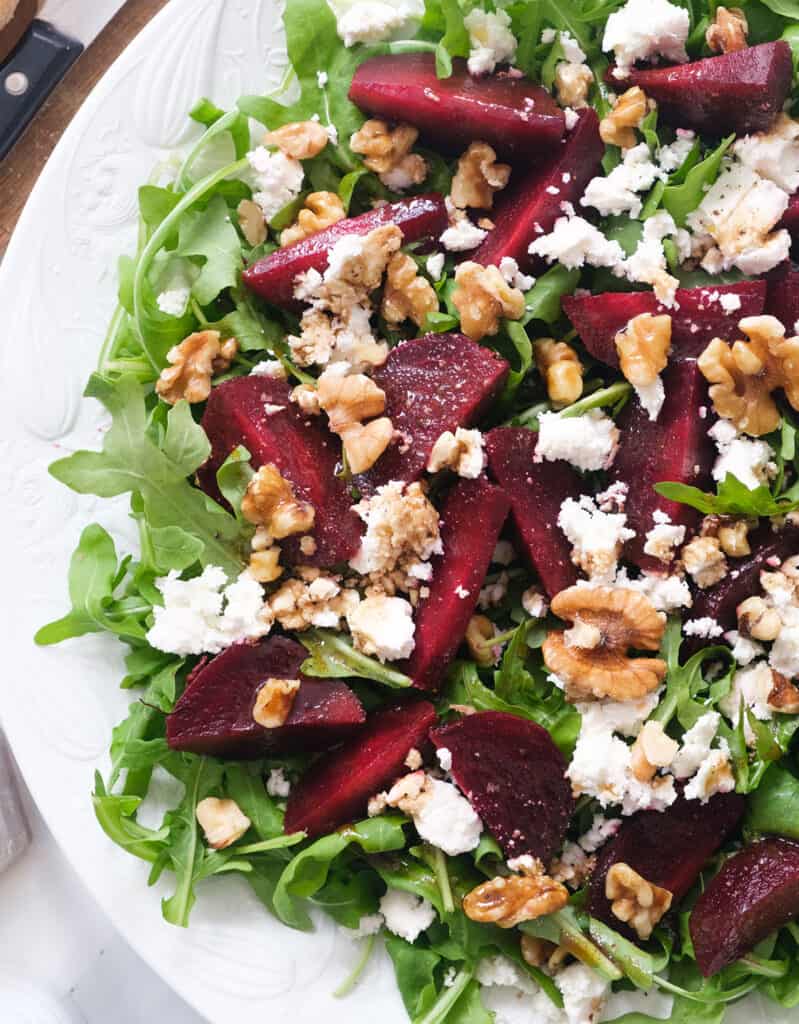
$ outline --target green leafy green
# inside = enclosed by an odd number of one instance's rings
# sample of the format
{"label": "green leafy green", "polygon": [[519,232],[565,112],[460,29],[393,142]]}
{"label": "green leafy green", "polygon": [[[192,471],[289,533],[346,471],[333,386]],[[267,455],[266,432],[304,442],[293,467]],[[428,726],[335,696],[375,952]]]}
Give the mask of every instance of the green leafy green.
{"label": "green leafy green", "polygon": [[748,801],[747,828],[754,832],[772,833],[799,840],[799,780],[785,767],[780,764],[773,764],[766,771],[759,786],[750,796]]}
{"label": "green leafy green", "polygon": [[356,677],[371,680],[393,688],[406,688],[412,685],[411,679],[399,671],[355,650],[349,642],[339,634],[324,629],[313,629],[302,633],[298,638],[309,653],[309,658],[302,664],[302,671],[308,675],[326,678],[339,678]]}
{"label": "green leafy green", "polygon": [[198,257],[204,260],[200,273],[192,285],[192,291],[198,302],[204,306],[210,303],[225,289],[235,285],[242,265],[242,251],[239,236],[231,221],[227,204],[221,196],[215,196],[203,211],[188,213],[180,221],[178,255],[189,257]]}
{"label": "green leafy green", "polygon": [[560,264],[555,264],[538,278],[530,291],[525,294],[525,312],[520,322],[523,326],[534,320],[540,320],[550,325],[555,323],[561,316],[561,301],[564,295],[571,294],[576,287],[580,276],[579,270],[575,269],[570,270]]}
{"label": "green leafy green", "polygon": [[670,500],[689,505],[705,514],[756,517],[766,516],[770,517],[785,515],[799,507],[799,498],[774,497],[768,487],[761,485],[754,489],[750,489],[729,473],[719,482],[716,495],[710,494],[692,486],[675,482],[663,482],[655,485],[656,492]]}
{"label": "green leafy green", "polygon": [[669,185],[663,191],[662,206],[673,218],[678,227],[684,228],[689,214],[697,208],[702,200],[707,189],[718,177],[723,157],[736,137],[731,135],[722,141],[716,149],[689,170],[681,184]]}

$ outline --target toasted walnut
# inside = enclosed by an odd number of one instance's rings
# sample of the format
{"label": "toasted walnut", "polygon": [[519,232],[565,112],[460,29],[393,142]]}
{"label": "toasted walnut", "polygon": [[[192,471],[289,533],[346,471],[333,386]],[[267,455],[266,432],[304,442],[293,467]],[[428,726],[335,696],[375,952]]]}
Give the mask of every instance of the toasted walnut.
{"label": "toasted walnut", "polygon": [[727,53],[744,50],[747,46],[748,23],[742,8],[716,7],[715,21],[706,30],[705,37],[708,47],[713,51],[719,53]]}
{"label": "toasted walnut", "polygon": [[268,463],[258,469],[250,481],[242,501],[241,510],[243,515],[249,522],[267,527],[275,539],[282,539],[297,533],[305,533],[313,528],[315,517],[315,511],[313,506],[296,498],[292,484],[284,478],[274,464]]}
{"label": "toasted walnut", "polygon": [[295,402],[303,413],[307,415],[318,415],[321,411],[317,388],[310,385],[302,384],[295,387],[292,391],[290,397],[291,401]]}
{"label": "toasted walnut", "polygon": [[339,316],[334,316],[320,309],[313,308],[305,311],[300,322],[300,336],[290,335],[288,341],[292,356],[298,365],[327,364],[336,352],[357,370],[383,365],[387,357],[388,347],[386,343],[376,341],[371,332],[369,321],[369,309],[356,304],[350,307]]}
{"label": "toasted walnut", "polygon": [[638,781],[649,782],[655,775],[658,768],[666,768],[671,764],[679,748],[679,744],[664,733],[662,723],[654,721],[647,721],[643,727],[632,747],[631,764],[633,774]]}
{"label": "toasted walnut", "polygon": [[485,461],[483,437],[479,430],[457,427],[455,432],[445,431],[437,438],[430,453],[426,467],[429,473],[435,473],[445,469],[450,469],[461,476],[474,479],[479,476],[484,467]]}
{"label": "toasted walnut", "polygon": [[391,420],[385,416],[365,424],[354,424],[343,429],[340,434],[350,470],[355,474],[364,472],[373,466],[392,441],[394,430]]}
{"label": "toasted walnut", "polygon": [[217,850],[225,849],[234,843],[245,834],[251,825],[251,821],[241,810],[235,800],[206,797],[198,802],[195,812],[196,818],[204,833],[208,845]]}
{"label": "toasted walnut", "polygon": [[418,136],[418,129],[408,124],[399,124],[392,128],[383,120],[373,119],[365,122],[359,131],[353,134],[350,140],[351,151],[364,156],[364,163],[367,168],[377,173],[389,188],[400,189],[421,183],[427,175],[427,165],[422,157],[410,152]]}
{"label": "toasted walnut", "polygon": [[338,433],[352,425],[379,415],[385,408],[385,392],[370,378],[363,374],[354,374],[343,376],[339,373],[325,372],[319,377],[317,391],[320,408],[328,414],[331,431]]}
{"label": "toasted walnut", "polygon": [[741,519],[735,519],[721,522],[718,527],[717,535],[721,549],[729,557],[741,558],[751,554],[751,547],[748,540],[748,534],[755,524],[751,520]]}
{"label": "toasted walnut", "polygon": [[305,198],[304,207],[299,211],[295,223],[283,230],[280,236],[280,246],[287,246],[302,240],[311,235],[344,219],[346,215],[342,201],[336,193],[322,191],[312,193]]}
{"label": "toasted walnut", "polygon": [[718,582],[727,575],[727,562],[717,537],[700,536],[694,538],[682,548],[682,559],[685,570],[689,573],[700,588],[706,588]]}
{"label": "toasted walnut", "polygon": [[782,713],[794,715],[799,713],[799,687],[781,674],[772,670],[773,686],[767,701],[769,707]]}
{"label": "toasted walnut", "polygon": [[499,648],[492,646],[490,642],[495,635],[496,631],[494,624],[484,615],[473,615],[469,621],[466,631],[465,640],[468,648],[475,662],[480,665],[485,667],[495,664],[498,659]]}
{"label": "toasted walnut", "polygon": [[493,196],[495,192],[505,188],[510,177],[511,167],[505,164],[497,163],[495,150],[485,142],[473,142],[459,159],[456,173],[453,177],[450,196],[452,203],[459,209],[473,208],[490,209],[493,205]]}
{"label": "toasted walnut", "polygon": [[615,335],[615,344],[622,372],[627,380],[636,387],[643,387],[653,384],[661,371],[665,368],[671,347],[671,317],[667,315],[654,316],[647,313],[632,318],[627,324],[624,330]]}
{"label": "toasted walnut", "polygon": [[471,261],[466,261],[457,268],[455,276],[456,286],[452,294],[452,303],[459,312],[462,331],[476,342],[487,335],[495,335],[499,329],[501,316],[516,321],[524,314],[524,295],[520,290],[509,285],[497,267],[492,265],[485,267]]}
{"label": "toasted walnut", "polygon": [[784,326],[775,317],[763,315],[741,319],[739,327],[749,340],[737,340],[731,345],[718,338],[713,339],[698,358],[699,369],[711,384],[710,397],[719,416],[732,420],[738,430],[753,436],[761,436],[777,429],[781,419],[779,410],[771,394],[780,387],[793,408],[799,411],[799,337],[785,338]]}
{"label": "toasted walnut", "polygon": [[615,105],[608,115],[600,121],[599,130],[602,141],[609,145],[615,145],[625,149],[634,147],[637,141],[634,129],[638,128],[647,113],[647,97],[640,87],[636,86],[629,89],[619,97]]}
{"label": "toasted walnut", "polygon": [[276,146],[287,156],[297,160],[305,160],[318,155],[328,145],[329,137],[326,129],[319,121],[307,120],[308,121],[290,123],[266,134],[263,141],[266,146]]}
{"label": "toasted walnut", "polygon": [[238,351],[238,343],[233,337],[222,343],[219,331],[206,330],[192,334],[168,352],[167,356],[170,366],[162,370],[154,389],[165,402],[173,404],[182,399],[194,403],[206,400],[211,392],[211,380],[214,375],[227,370]]}
{"label": "toasted walnut", "polygon": [[583,393],[582,364],[575,350],[567,343],[549,338],[536,340],[534,347],[536,364],[545,381],[549,398],[557,406],[564,406],[575,402]]}
{"label": "toasted walnut", "polygon": [[642,593],[620,587],[583,587],[573,586],[557,594],[552,600],[551,609],[554,614],[573,623],[580,621],[600,633],[600,642],[595,646],[584,648],[568,641],[563,631],[550,631],[542,647],[546,665],[564,684],[567,698],[571,701],[602,699],[608,697],[618,700],[633,700],[653,691],[662,683],[666,673],[666,663],[660,659],[627,656],[628,649],[654,651],[658,649],[665,629],[666,619]]}
{"label": "toasted walnut", "polygon": [[249,199],[242,199],[237,208],[237,215],[239,224],[246,241],[252,246],[257,246],[265,242],[267,230],[263,212],[255,202]]}
{"label": "toasted walnut", "polygon": [[356,608],[360,600],[357,592],[352,589],[341,589],[340,578],[318,574],[309,580],[295,579],[286,580],[269,600],[270,610],[283,629],[300,631],[314,626],[324,628],[338,628],[341,620]]}
{"label": "toasted walnut", "polygon": [[522,874],[496,877],[479,885],[463,898],[463,909],[467,917],[478,922],[495,924],[502,928],[511,928],[525,921],[532,920],[552,913],[562,908],[568,900],[568,893],[565,887],[545,874],[540,861],[534,861],[534,867]]}
{"label": "toasted walnut", "polygon": [[295,698],[301,684],[297,679],[274,678],[268,678],[258,690],[253,708],[252,715],[255,722],[265,728],[270,729],[278,728],[284,725],[291,712]]}
{"label": "toasted walnut", "polygon": [[520,942],[520,949],[522,957],[527,964],[534,967],[544,967],[558,948],[553,942],[534,936],[523,933]]}
{"label": "toasted walnut", "polygon": [[740,634],[759,641],[770,642],[776,639],[782,628],[782,621],[778,610],[768,605],[761,597],[753,596],[746,599],[738,605],[736,611]]}
{"label": "toasted walnut", "polygon": [[670,908],[672,900],[671,892],[649,882],[625,863],[617,862],[611,866],[606,877],[605,888],[606,898],[611,901],[612,912],[618,919],[630,925],[641,939],[645,940],[650,937],[655,926]]}
{"label": "toasted walnut", "polygon": [[438,310],[439,304],[435,289],[425,277],[419,275],[417,265],[411,256],[398,251],[392,257],[388,265],[381,310],[384,317],[389,324],[398,324],[408,319],[413,320],[418,326],[422,326],[428,314]]}
{"label": "toasted walnut", "polygon": [[283,573],[283,568],[279,565],[280,551],[276,546],[260,551],[255,551],[251,554],[248,569],[250,573],[261,584],[275,582]]}
{"label": "toasted walnut", "polygon": [[[338,293],[349,303],[350,293],[345,290],[338,292],[341,285],[348,286],[367,294],[377,288],[382,282],[383,276],[392,257],[402,246],[403,234],[396,224],[384,224],[361,237],[361,244],[339,262],[336,272],[332,280],[327,280],[326,291],[328,299],[333,300]],[[341,311],[336,308],[335,301],[331,301],[331,307],[335,313]]]}
{"label": "toasted walnut", "polygon": [[587,106],[587,102],[589,90],[594,80],[594,76],[588,65],[562,61],[556,66],[554,81],[558,102],[561,106],[576,109],[580,109]]}

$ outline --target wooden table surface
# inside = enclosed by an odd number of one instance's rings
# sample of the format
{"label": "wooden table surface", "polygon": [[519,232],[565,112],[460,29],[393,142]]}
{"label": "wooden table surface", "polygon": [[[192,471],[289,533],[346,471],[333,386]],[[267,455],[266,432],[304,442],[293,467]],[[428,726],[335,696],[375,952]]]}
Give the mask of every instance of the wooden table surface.
{"label": "wooden table surface", "polygon": [[[23,137],[0,164],[0,259],[4,252],[20,213],[49,155],[88,94],[109,66],[152,17],[166,4],[169,0],[129,0],[81,56],[49,98]],[[76,4],[92,0],[74,0]]]}

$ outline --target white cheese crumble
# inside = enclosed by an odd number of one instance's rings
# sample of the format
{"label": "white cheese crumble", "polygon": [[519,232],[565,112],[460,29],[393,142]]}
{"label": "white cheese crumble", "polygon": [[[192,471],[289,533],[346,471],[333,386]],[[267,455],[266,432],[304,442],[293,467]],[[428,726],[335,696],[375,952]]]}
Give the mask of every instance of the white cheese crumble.
{"label": "white cheese crumble", "polygon": [[593,225],[581,217],[568,214],[557,219],[551,233],[543,235],[528,246],[531,255],[543,257],[551,262],[560,262],[570,270],[587,264],[598,267],[613,267],[624,261],[624,253],[618,242],[609,240]]}
{"label": "white cheese crumble", "polygon": [[626,527],[626,514],[602,512],[596,505],[593,498],[583,494],[579,499],[568,498],[562,503],[558,517],[558,525],[572,545],[572,558],[594,581],[611,583],[615,577],[617,561],[624,542],[635,537],[635,532]]}
{"label": "white cheese crumble", "polygon": [[440,242],[449,252],[461,252],[473,249],[480,245],[487,236],[488,232],[478,227],[469,218],[464,216],[456,221],[447,228],[440,237]]}
{"label": "white cheese crumble", "polygon": [[305,172],[300,161],[286,155],[279,150],[273,152],[261,145],[246,155],[252,171],[253,189],[253,199],[260,208],[267,223],[283,208],[301,192]]}
{"label": "white cheese crumble", "polygon": [[799,187],[799,123],[782,113],[769,132],[758,132],[737,140],[733,147],[733,152],[740,162],[762,177],[771,181],[790,194],[795,192]]}
{"label": "white cheese crumble", "polygon": [[587,853],[594,853],[618,832],[623,822],[620,818],[608,818],[600,814],[594,814],[590,828],[583,835],[578,838],[578,845]]}
{"label": "white cheese crumble", "polygon": [[599,1019],[605,1001],[610,991],[610,985],[590,968],[579,962],[570,965],[555,974],[554,980],[563,997],[565,1018],[568,1024],[592,1024]]}
{"label": "white cheese crumble", "polygon": [[160,312],[172,317],[181,317],[185,313],[191,293],[190,287],[186,286],[179,286],[164,290],[157,296],[157,306]]}
{"label": "white cheese crumble", "polygon": [[250,371],[250,375],[263,376],[284,380],[287,379],[287,373],[282,363],[276,359],[270,359],[261,361],[254,365]]}
{"label": "white cheese crumble", "polygon": [[548,608],[548,603],[543,593],[535,586],[531,586],[523,592],[521,599],[521,603],[524,610],[531,618],[542,618],[547,614]]}
{"label": "white cheese crumble", "polygon": [[658,150],[657,159],[660,167],[664,172],[670,173],[680,168],[695,144],[695,133],[691,130],[677,128],[675,141],[669,145],[663,146]]}
{"label": "white cheese crumble", "polygon": [[640,404],[646,412],[650,421],[656,422],[665,401],[665,389],[662,378],[659,374],[651,384],[643,385],[634,385],[634,389]]}
{"label": "white cheese crumble", "polygon": [[451,751],[447,748],[442,747],[437,749],[436,754],[437,759],[442,770],[446,772],[450,771],[452,767],[452,756]]}
{"label": "white cheese crumble", "polygon": [[531,288],[535,282],[535,277],[522,273],[517,262],[513,257],[505,256],[500,259],[499,268],[500,272],[507,283],[513,287],[525,292]]}
{"label": "white cheese crumble", "polygon": [[670,562],[674,559],[675,549],[684,542],[686,530],[685,526],[672,524],[670,517],[660,510],[656,510],[653,514],[655,525],[647,532],[643,552],[664,562]]}
{"label": "white cheese crumble", "polygon": [[751,490],[768,483],[777,471],[773,450],[765,440],[753,439],[739,435],[734,425],[729,420],[719,419],[708,432],[715,443],[719,453],[712,470],[713,480],[723,481],[728,473],[733,475],[738,481]]}
{"label": "white cheese crumble", "polygon": [[437,282],[441,279],[443,273],[445,261],[445,257],[444,253],[438,252],[429,256],[426,261],[426,268],[427,272],[433,280]]}
{"label": "white cheese crumble", "polygon": [[588,184],[580,201],[580,206],[593,207],[603,216],[627,214],[633,218],[637,218],[641,212],[643,203],[640,194],[649,190],[657,180],[665,177],[664,172],[652,162],[648,145],[644,142],[627,150],[622,161],[606,176],[595,176]]}
{"label": "white cheese crumble", "polygon": [[702,763],[697,773],[685,787],[684,794],[687,800],[698,799],[704,805],[713,795],[730,792],[735,788],[735,781],[730,764],[729,747],[725,739],[719,741],[719,749],[711,751],[708,757]]}
{"label": "white cheese crumble", "polygon": [[378,595],[366,598],[347,614],[347,620],[356,648],[366,654],[377,656],[381,662],[399,660],[409,657],[415,647],[413,613],[412,605],[403,598]]}
{"label": "white cheese crumble", "polygon": [[418,562],[426,562],[434,555],[443,553],[437,513],[417,484],[406,485],[401,481],[393,481],[379,487],[372,497],[361,500],[353,509],[367,526],[358,551],[348,564],[361,575],[379,572],[389,572],[408,559]]}
{"label": "white cheese crumble", "polygon": [[671,770],[677,779],[686,779],[694,775],[700,767],[708,758],[722,717],[717,712],[711,711],[701,716],[690,729],[684,733],[681,747],[673,759]]}
{"label": "white cheese crumble", "polygon": [[446,468],[451,469],[463,478],[476,479],[482,471],[485,463],[484,440],[482,433],[477,429],[457,427],[455,432],[446,431],[439,436],[431,451],[426,468],[429,472],[434,473]]}
{"label": "white cheese crumble", "polygon": [[345,932],[349,938],[354,939],[366,938],[376,934],[383,928],[384,920],[382,914],[376,913],[377,914],[365,915],[361,917],[357,928],[353,929],[347,928]]}
{"label": "white cheese crumble", "polygon": [[390,4],[381,0],[357,0],[353,5],[336,10],[337,32],[347,48],[359,43],[370,43],[384,40],[403,27],[411,20],[421,18],[424,13],[424,4],[419,0],[401,0],[397,3]]}
{"label": "white cheese crumble", "polygon": [[[769,721],[774,715],[767,702],[773,686],[773,676],[768,664],[764,661],[759,661],[735,672],[729,694],[719,701],[718,707],[736,728],[739,723],[742,697],[745,708],[749,708],[756,719],[760,721]],[[756,739],[745,714],[744,719],[744,735],[748,744],[753,744]]]}
{"label": "white cheese crumble", "polygon": [[675,306],[675,295],[678,284],[678,280],[667,272],[667,263],[663,247],[663,240],[668,237],[673,238],[681,261],[687,259],[691,253],[691,242],[689,234],[683,229],[678,229],[671,215],[663,209],[644,221],[642,236],[634,252],[625,260],[612,269],[616,276],[625,277],[632,282],[640,282],[652,285],[656,296],[663,305],[670,307]]}
{"label": "white cheese crumble", "polygon": [[287,798],[291,790],[291,784],[289,779],[287,779],[282,768],[274,768],[270,770],[269,775],[266,781],[266,789],[269,796],[281,798]]}
{"label": "white cheese crumble", "polygon": [[684,607],[688,608],[692,607],[692,598],[690,589],[686,580],[677,575],[663,576],[653,573],[642,573],[639,577],[631,579],[627,575],[626,570],[621,570],[616,579],[616,585],[639,591],[649,598],[656,610],[668,613]]}
{"label": "white cheese crumble", "polygon": [[479,961],[475,977],[481,985],[489,987],[496,986],[505,986],[514,987],[531,994],[535,992],[537,987],[530,977],[521,971],[514,963],[504,956],[496,955],[483,958]]}
{"label": "white cheese crumble", "polygon": [[564,460],[584,471],[606,470],[611,466],[618,448],[620,432],[612,419],[599,409],[594,409],[581,416],[565,417],[559,412],[542,412],[539,416],[539,428],[536,449],[536,461],[551,461]]}
{"label": "white cheese crumble", "polygon": [[430,902],[413,894],[389,888],[380,901],[380,912],[389,931],[411,943],[434,922],[436,915],[434,908]]}
{"label": "white cheese crumble", "polygon": [[705,639],[714,639],[719,637],[723,634],[723,629],[716,620],[711,617],[706,616],[696,619],[692,619],[685,622],[683,626],[683,631],[684,635],[697,637]]}
{"label": "white cheese crumble", "polygon": [[724,639],[731,645],[731,653],[736,663],[742,666],[746,666],[765,653],[763,646],[757,642],[741,634],[735,629],[724,634]]}
{"label": "white cheese crumble", "polygon": [[769,658],[769,663],[774,670],[789,679],[799,676],[799,610],[794,607],[781,609],[783,624],[777,637],[772,646]]}
{"label": "white cheese crumble", "polygon": [[482,832],[482,823],[469,802],[451,782],[428,778],[427,787],[412,814],[413,821],[417,831],[422,839],[445,852],[448,856],[455,856],[471,851],[478,846]]}
{"label": "white cheese crumble", "polygon": [[464,24],[469,34],[471,48],[467,64],[470,75],[481,75],[491,73],[497,64],[512,61],[516,54],[517,40],[510,30],[511,20],[508,14],[502,9],[495,12],[488,12],[476,7],[464,19]]}
{"label": "white cheese crumble", "polygon": [[665,0],[629,0],[624,6],[611,14],[607,21],[602,42],[603,52],[614,51],[618,72],[627,72],[637,61],[654,61],[661,57],[670,62],[682,63],[688,60],[685,44],[690,28],[688,11]]}

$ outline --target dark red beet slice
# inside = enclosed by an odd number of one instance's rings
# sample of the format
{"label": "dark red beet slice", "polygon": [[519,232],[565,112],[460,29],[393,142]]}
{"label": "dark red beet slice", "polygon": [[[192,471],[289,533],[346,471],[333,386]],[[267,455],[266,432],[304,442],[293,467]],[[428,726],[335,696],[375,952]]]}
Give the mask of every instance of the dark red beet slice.
{"label": "dark red beet slice", "polygon": [[473,714],[431,732],[431,738],[437,749],[446,748],[452,755],[451,774],[508,858],[529,854],[547,863],[561,846],[575,805],[570,785],[565,776],[566,762],[546,730],[537,724],[512,714],[491,711]]}
{"label": "dark red beet slice", "polygon": [[360,734],[340,748],[317,761],[292,791],[288,802],[285,820],[285,832],[305,831],[310,838],[329,833],[341,826],[365,815],[369,798],[389,785],[403,770],[409,750],[422,744],[435,720],[435,709],[428,701],[420,701],[379,710],[370,715]]}
{"label": "dark red beet slice", "polygon": [[434,444],[443,432],[470,425],[479,419],[503,387],[510,366],[505,360],[461,334],[428,334],[402,343],[391,351],[384,365],[376,370],[372,377],[386,395],[385,415],[390,418],[401,440],[393,442],[371,470],[355,480],[365,494],[392,480],[413,481],[423,473]]}
{"label": "dark red beet slice", "polygon": [[767,314],[774,316],[784,324],[788,337],[796,334],[795,326],[799,317],[799,270],[788,262],[778,267],[767,276],[767,294],[765,310]]}
{"label": "dark red beet slice", "polygon": [[371,210],[357,217],[345,219],[292,245],[281,248],[259,260],[243,272],[244,283],[253,291],[271,304],[293,309],[297,304],[293,294],[295,277],[311,268],[323,273],[327,266],[329,251],[336,242],[348,235],[364,235],[385,224],[396,224],[402,231],[404,243],[410,243],[429,237],[438,238],[447,226],[448,220],[443,198],[436,193],[406,199]]}
{"label": "dark red beet slice", "polygon": [[438,148],[464,149],[477,138],[488,143],[501,155],[536,157],[558,141],[564,133],[564,114],[546,90],[527,79],[501,73],[475,78],[468,73],[465,60],[453,60],[453,74],[444,80],[436,77],[434,54],[413,54],[377,56],[364,61],[355,72],[348,97],[366,113],[396,121],[408,122],[418,128],[423,137]]}
{"label": "dark red beet slice", "polygon": [[[696,358],[714,337],[729,338],[738,336],[738,321],[744,317],[759,315],[763,312],[766,301],[766,283],[762,281],[746,281],[741,283],[689,289],[677,289],[675,298],[678,308],[667,308],[658,303],[653,292],[625,292],[563,297],[562,306],[588,350],[595,358],[618,369],[619,363],[615,342],[616,334],[625,328],[630,319],[645,313],[670,315],[672,322],[672,346],[670,359]],[[737,296],[741,302],[738,308],[726,313],[718,298],[725,295]]]}
{"label": "dark red beet slice", "polygon": [[567,497],[577,498],[581,492],[581,477],[565,462],[535,462],[537,434],[524,428],[496,428],[485,437],[489,472],[510,498],[513,521],[522,547],[550,597],[577,581],[577,571],[571,560],[569,543],[557,524],[560,506]]}
{"label": "dark red beet slice", "polygon": [[[284,477],[292,483],[297,497],[311,503],[315,510],[314,538],[317,546],[314,556],[302,556],[296,536],[281,542],[284,564],[302,563],[317,565],[332,565],[348,560],[360,546],[361,522],[350,509],[351,499],[345,484],[334,475],[340,456],[339,442],[324,426],[318,417],[305,417],[289,398],[290,386],[287,381],[261,375],[252,375],[227,381],[212,391],[202,422],[212,446],[212,454],[198,474],[202,488],[213,497],[219,498],[215,475],[218,468],[236,446],[243,445],[251,454],[253,468],[273,462]],[[266,412],[265,405],[283,407],[280,411]]]}
{"label": "dark red beet slice", "polygon": [[724,865],[699,898],[691,914],[689,926],[697,963],[702,974],[708,978],[748,953],[760,942],[799,914],[799,843],[779,837],[769,837],[747,847],[726,861]]}
{"label": "dark red beet slice", "polygon": [[[167,716],[167,740],[171,748],[211,756],[245,758],[264,756],[268,752],[310,752],[326,749],[348,737],[366,720],[363,709],[352,691],[342,681],[307,678],[300,673],[300,666],[308,655],[303,646],[287,638],[276,637],[257,644],[238,644],[229,648],[195,671],[172,713]],[[253,720],[252,712],[258,690],[268,678],[299,679],[301,683],[286,724],[274,729],[263,728]]]}
{"label": "dark red beet slice", "polygon": [[462,642],[469,620],[474,612],[491,557],[509,508],[509,501],[504,492],[483,478],[459,481],[447,497],[441,512],[443,555],[433,558],[433,575],[429,587],[429,596],[420,601],[415,614],[415,647],[406,669],[418,688],[432,690],[440,686],[446,669]]}
{"label": "dark red beet slice", "polygon": [[787,527],[775,535],[768,527],[749,537],[753,553],[744,559],[734,559],[731,564],[731,571],[717,584],[696,593],[691,613],[691,618],[712,617],[726,630],[736,629],[736,607],[749,596],[760,593],[759,575],[761,571],[773,571],[773,567],[799,551],[799,528]]}
{"label": "dark red beet slice", "polygon": [[482,265],[498,264],[504,256],[515,258],[520,267],[527,269],[535,262],[528,252],[529,245],[543,234],[550,232],[556,220],[563,215],[562,203],[567,202],[577,204],[588,183],[598,172],[604,149],[598,130],[598,117],[591,108],[580,111],[578,123],[551,151],[552,155],[547,163],[512,182],[511,186],[498,194],[491,216],[495,226],[471,258]]}
{"label": "dark red beet slice", "polygon": [[789,198],[788,206],[778,227],[782,227],[787,229],[791,235],[794,242],[799,238],[799,194],[795,194]]}
{"label": "dark red beet slice", "polygon": [[657,420],[653,421],[634,396],[618,419],[621,435],[619,450],[611,471],[612,480],[625,482],[629,488],[626,506],[627,526],[636,531],[636,537],[626,543],[626,556],[647,571],[666,572],[666,563],[644,553],[646,534],[654,525],[653,513],[659,510],[669,515],[673,523],[691,528],[699,521],[700,514],[689,506],[668,500],[654,492],[655,483],[671,481],[702,487],[707,485],[714,454],[713,442],[707,437],[708,420],[700,416],[700,407],[709,408],[706,381],[693,361],[669,363],[663,374],[665,402]]}
{"label": "dark red beet slice", "polygon": [[589,883],[587,909],[590,914],[636,941],[636,936],[613,913],[605,892],[605,880],[610,867],[617,862],[626,863],[649,881],[672,892],[674,907],[680,902],[694,883],[705,864],[739,824],[745,809],[745,798],[734,793],[714,795],[705,805],[697,800],[686,800],[681,796],[665,811],[642,811],[626,819],[617,834],[600,851]]}

